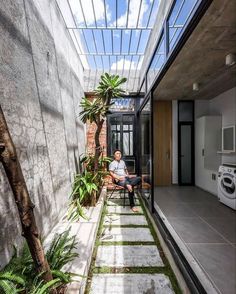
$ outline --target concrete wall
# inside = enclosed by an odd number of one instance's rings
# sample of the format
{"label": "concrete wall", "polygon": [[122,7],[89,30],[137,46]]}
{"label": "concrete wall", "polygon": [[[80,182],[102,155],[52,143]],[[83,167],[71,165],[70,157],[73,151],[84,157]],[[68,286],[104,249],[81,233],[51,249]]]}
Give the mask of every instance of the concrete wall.
{"label": "concrete wall", "polygon": [[[222,127],[232,125],[236,125],[236,87],[229,90],[210,100],[199,100],[195,101],[195,118],[207,115],[218,115],[222,116]],[[212,170],[204,169],[203,171],[205,180],[203,184],[203,188],[207,190],[213,194],[217,195],[217,181],[212,180],[212,173],[218,174],[218,170]],[[230,155],[223,154],[221,158],[221,163],[236,163],[236,157],[235,153]]]}
{"label": "concrete wall", "polygon": [[[79,110],[78,105],[83,94],[83,69],[71,39],[65,27],[64,21],[54,0],[37,0],[31,1],[17,0],[0,1],[0,102],[6,118],[12,138],[15,144],[23,172],[31,198],[36,206],[35,213],[38,225],[44,237],[65,213],[71,184],[71,179],[76,170],[76,161],[80,153],[84,152],[85,144],[85,128],[78,117]],[[19,246],[22,242],[21,231],[17,211],[9,185],[2,166],[0,166],[0,269],[10,259],[13,245]]]}

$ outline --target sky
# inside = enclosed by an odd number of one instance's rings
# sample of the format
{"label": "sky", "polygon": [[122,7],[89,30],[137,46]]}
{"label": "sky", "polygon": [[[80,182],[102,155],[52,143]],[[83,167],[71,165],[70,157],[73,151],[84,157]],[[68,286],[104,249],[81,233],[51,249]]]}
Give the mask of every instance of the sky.
{"label": "sky", "polygon": [[[68,0],[72,10],[77,27],[82,27],[86,28],[77,35],[77,40],[80,40],[80,51],[94,54],[99,53],[99,56],[87,56],[89,67],[93,69],[100,68],[107,68],[113,70],[119,70],[140,69],[144,53],[149,37],[152,28],[155,20],[159,4],[159,0],[102,0]],[[92,30],[93,27],[104,28],[100,29]],[[108,53],[111,56],[103,56]],[[146,28],[141,31],[140,28]]]}
{"label": "sky", "polygon": [[[71,9],[73,16],[70,21],[66,20],[68,28],[71,28],[71,35],[75,42],[85,68],[92,69],[125,70],[140,69],[147,44],[154,24],[156,19],[160,2],[165,0],[57,0],[60,4],[67,3],[67,12]],[[171,50],[174,46],[182,28],[194,6],[198,0],[176,0],[170,16],[168,20],[170,41],[169,44]],[[163,44],[157,50],[151,68],[160,69],[164,61],[164,49]],[[72,28],[83,28],[81,31]]]}

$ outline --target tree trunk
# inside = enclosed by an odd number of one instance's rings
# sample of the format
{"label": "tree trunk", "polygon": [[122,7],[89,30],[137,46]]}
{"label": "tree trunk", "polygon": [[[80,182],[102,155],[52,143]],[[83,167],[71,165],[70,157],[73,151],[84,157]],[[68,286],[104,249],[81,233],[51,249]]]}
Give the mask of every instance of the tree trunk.
{"label": "tree trunk", "polygon": [[[44,272],[42,278],[47,282],[52,280],[52,275],[47,261],[44,254],[42,245],[40,240],[38,228],[37,228],[33,211],[34,206],[30,199],[26,184],[23,175],[17,156],[15,147],[10,135],[4,115],[0,105],[0,160],[3,165],[11,187],[14,195],[15,201],[17,205],[18,209],[23,232],[22,233],[26,240],[28,245],[37,270],[39,272]],[[15,221],[14,219],[11,221]]]}
{"label": "tree trunk", "polygon": [[99,138],[104,121],[104,119],[101,119],[97,124],[97,128],[95,134],[95,149],[94,166],[94,171],[97,172],[98,170],[98,165],[99,157],[101,153],[101,147],[100,143]]}

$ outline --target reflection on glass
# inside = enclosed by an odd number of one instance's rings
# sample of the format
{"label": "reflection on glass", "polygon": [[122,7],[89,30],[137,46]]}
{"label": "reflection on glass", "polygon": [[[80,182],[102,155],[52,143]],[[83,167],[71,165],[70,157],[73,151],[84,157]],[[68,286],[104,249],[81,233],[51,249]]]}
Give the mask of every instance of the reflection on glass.
{"label": "reflection on glass", "polygon": [[164,41],[164,35],[162,35],[162,37],[160,41],[158,46],[151,64],[147,74],[147,84],[148,90],[158,73],[161,69],[163,65],[165,60]]}
{"label": "reflection on glass", "polygon": [[148,101],[142,110],[140,115],[141,133],[141,171],[143,183],[142,181],[142,194],[145,199],[149,202],[151,201],[151,148],[150,150],[151,142],[151,117],[150,100],[148,100]]}
{"label": "reflection on glass", "polygon": [[199,0],[187,0],[189,1],[181,0],[177,0],[175,3],[174,8],[173,8],[168,20],[169,34],[169,50],[171,51],[173,48],[182,30],[183,30],[186,23],[191,15],[191,13],[193,10],[198,1]]}

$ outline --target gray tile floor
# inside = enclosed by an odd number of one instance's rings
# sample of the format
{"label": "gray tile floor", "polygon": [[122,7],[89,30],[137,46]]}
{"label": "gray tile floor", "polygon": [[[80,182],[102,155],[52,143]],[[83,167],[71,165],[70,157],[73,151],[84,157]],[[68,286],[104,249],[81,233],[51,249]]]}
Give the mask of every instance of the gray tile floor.
{"label": "gray tile floor", "polygon": [[191,253],[222,294],[236,294],[236,211],[218,202],[217,197],[196,187],[188,187],[172,186],[170,187],[156,187],[154,193],[155,201],[179,236],[188,248]]}

